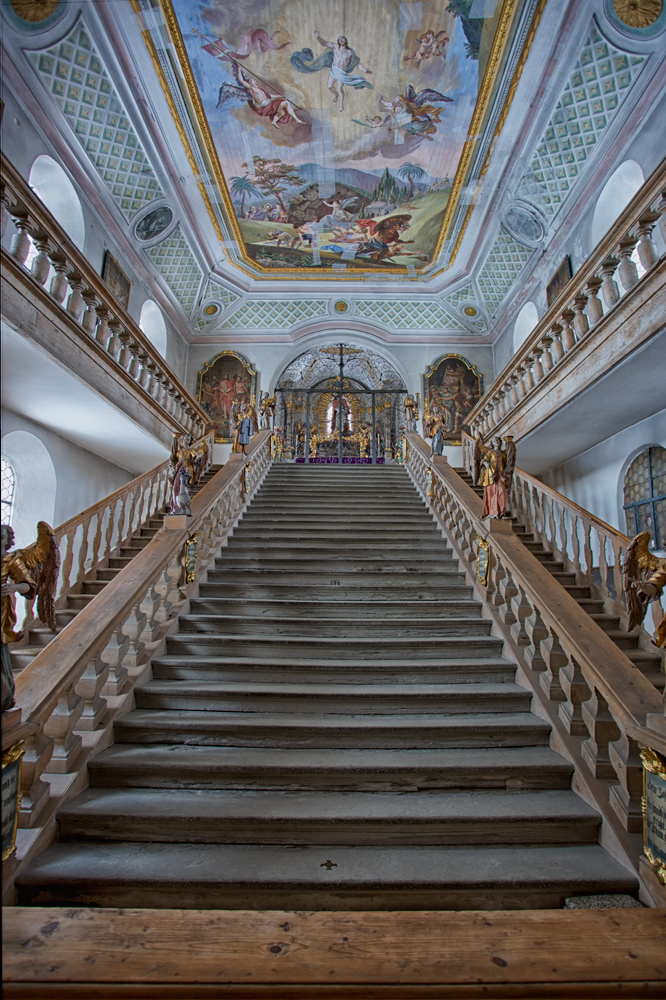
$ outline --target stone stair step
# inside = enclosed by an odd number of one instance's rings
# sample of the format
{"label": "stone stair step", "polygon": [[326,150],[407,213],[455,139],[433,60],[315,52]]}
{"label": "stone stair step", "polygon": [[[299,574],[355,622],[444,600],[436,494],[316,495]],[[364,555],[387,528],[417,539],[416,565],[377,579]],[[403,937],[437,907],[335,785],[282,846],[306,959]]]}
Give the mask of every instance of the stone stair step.
{"label": "stone stair step", "polygon": [[386,622],[396,619],[417,619],[430,622],[461,617],[478,619],[481,615],[481,603],[470,599],[386,601],[365,599],[361,601],[351,600],[326,601],[267,598],[202,596],[190,600],[191,614],[242,616],[245,620],[259,618],[268,622],[284,617],[294,619],[342,620],[347,623],[373,620]]}
{"label": "stone stair step", "polygon": [[150,680],[135,690],[135,705],[139,709],[261,713],[285,712],[295,714],[391,714],[395,715],[488,713],[530,711],[531,693],[515,684],[357,684],[350,690],[350,685],[326,683],[254,683],[223,680],[197,681]]}
{"label": "stone stair step", "polygon": [[[406,579],[412,587],[421,585],[431,593],[444,593],[448,586],[459,589],[465,586],[465,575],[456,570],[456,564],[438,563],[426,572],[410,571],[404,564],[399,570],[393,565],[375,564],[363,572],[351,572],[332,565],[328,574],[321,568],[311,568],[306,565],[292,571],[275,566],[270,570],[259,565],[255,568],[239,567],[224,563],[224,568],[209,571],[206,593],[210,593],[209,587],[223,581],[227,584],[261,587],[274,587],[278,585],[300,588],[300,592],[311,593],[311,588],[316,587],[321,591],[325,583],[331,589],[346,593],[353,589],[374,589],[387,591],[398,588],[402,591]],[[313,575],[312,581],[307,577],[308,572]]]}
{"label": "stone stair step", "polygon": [[[354,659],[374,661],[387,659],[390,654],[401,658],[404,666],[409,669],[409,659],[415,645],[413,638],[388,637],[330,638],[324,635],[315,640],[310,637],[215,634],[178,633],[167,638],[167,651],[199,655],[260,656],[272,656],[276,658],[329,658],[338,662]],[[422,637],[418,642],[418,659],[433,659],[441,661],[457,656],[501,655],[503,644],[501,639],[491,636],[463,636]]]}
{"label": "stone stair step", "polygon": [[[303,587],[301,577],[289,584],[284,583],[281,575],[276,574],[273,582],[262,580],[253,584],[240,574],[236,575],[233,580],[228,580],[226,574],[213,574],[209,572],[208,581],[200,584],[199,591],[202,598],[236,598],[240,600],[302,600],[305,594],[310,601],[335,605],[352,600],[358,605],[367,601],[377,602],[383,599],[395,603],[397,597],[391,582],[387,587],[385,577],[380,580],[361,581],[357,578],[350,583],[347,579],[343,588],[340,584],[317,585],[308,581],[307,588]],[[472,588],[464,583],[464,579],[440,578],[435,585],[426,583],[420,589],[407,584],[400,589],[400,595],[408,602],[418,602],[464,600],[472,595]]]}
{"label": "stone stair step", "polygon": [[349,637],[368,637],[377,636],[384,640],[391,637],[405,638],[411,636],[415,638],[472,635],[490,635],[491,622],[478,616],[473,618],[423,619],[415,616],[410,619],[393,621],[380,618],[351,619],[340,616],[333,619],[312,615],[308,618],[273,617],[265,620],[255,616],[239,615],[205,614],[193,608],[191,614],[181,615],[179,619],[180,633],[219,633],[238,635],[295,636],[301,638],[312,635],[337,639],[342,628]]}
{"label": "stone stair step", "polygon": [[215,568],[246,565],[248,569],[254,569],[259,564],[269,569],[276,567],[314,569],[319,571],[328,566],[340,566],[348,572],[360,572],[372,569],[375,565],[405,567],[410,571],[426,571],[435,566],[439,572],[443,564],[449,564],[458,572],[458,562],[454,563],[451,551],[444,548],[433,551],[432,546],[422,554],[414,553],[414,546],[397,546],[389,551],[382,547],[366,548],[361,546],[308,548],[272,547],[245,549],[230,546],[223,549],[222,554],[215,559]]}
{"label": "stone stair step", "polygon": [[381,715],[324,715],[314,718],[291,713],[266,713],[262,714],[136,709],[114,722],[116,741],[135,743],[195,744],[213,746],[254,746],[292,748],[353,748],[361,745],[367,748],[408,748],[433,749],[452,747],[471,747],[548,745],[550,726],[529,712],[496,714],[480,713],[433,718],[430,714],[405,716]]}
{"label": "stone stair step", "polygon": [[225,679],[243,681],[249,679],[260,681],[288,680],[292,682],[310,682],[315,668],[320,682],[343,682],[353,684],[366,682],[389,683],[402,680],[408,683],[427,683],[435,679],[455,683],[498,682],[514,681],[516,665],[498,657],[456,657],[450,660],[411,660],[407,667],[402,659],[342,663],[336,659],[291,658],[287,660],[270,657],[255,657],[244,659],[231,656],[190,655],[182,654],[165,654],[152,659],[153,675],[156,679],[195,680]]}
{"label": "stone stair step", "polygon": [[[323,541],[327,543],[342,540],[348,543],[349,531],[332,524],[317,524],[316,522],[306,525],[300,522],[289,526],[283,525],[278,529],[268,525],[261,527],[247,523],[243,520],[234,528],[229,540],[250,540],[258,542],[265,540],[275,540],[287,545],[296,540],[305,539],[313,539],[318,543]],[[415,523],[400,523],[400,537],[406,537],[408,541],[427,541],[431,543],[444,541],[441,530],[433,521],[425,522],[419,521]],[[372,526],[363,528],[363,540],[390,544],[396,540],[396,529],[395,522],[382,527]]]}
{"label": "stone stair step", "polygon": [[91,787],[103,787],[300,789],[375,791],[463,788],[507,788],[513,791],[542,788],[569,789],[573,770],[570,763],[547,747],[494,747],[490,749],[400,750],[335,749],[321,750],[296,750],[274,749],[267,755],[263,748],[249,747],[237,748],[182,745],[166,746],[116,744],[94,757],[89,764]]}
{"label": "stone stair step", "polygon": [[232,558],[254,560],[258,559],[293,558],[297,560],[306,559],[336,559],[355,560],[378,559],[385,562],[398,558],[413,558],[422,553],[427,562],[450,560],[454,557],[451,549],[439,546],[437,537],[403,540],[390,543],[364,537],[356,542],[329,540],[317,540],[313,537],[302,537],[297,539],[267,538],[257,539],[250,535],[245,537],[232,536],[223,550],[222,559]]}
{"label": "stone stair step", "polygon": [[57,812],[60,837],[159,843],[171,842],[309,845],[334,843],[344,845],[471,845],[589,843],[595,839],[601,816],[570,790],[545,790],[508,793],[504,790],[412,792],[409,797],[409,809],[406,814],[404,794],[391,793],[269,791],[89,788]]}
{"label": "stone stair step", "polygon": [[433,848],[352,847],[335,844],[332,837],[325,846],[298,848],[256,845],[104,843],[58,843],[21,873],[19,905],[65,905],[145,908],[148,897],[154,906],[180,908],[185,897],[192,908],[309,910],[377,910],[562,908],[565,898],[574,894],[636,892],[636,878],[598,845]]}

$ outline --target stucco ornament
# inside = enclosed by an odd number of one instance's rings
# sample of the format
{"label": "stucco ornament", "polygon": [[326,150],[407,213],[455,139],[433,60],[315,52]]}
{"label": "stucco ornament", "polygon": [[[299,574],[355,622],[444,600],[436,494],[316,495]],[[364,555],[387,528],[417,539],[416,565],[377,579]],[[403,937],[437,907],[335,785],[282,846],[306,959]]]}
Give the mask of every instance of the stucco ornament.
{"label": "stucco ornament", "polygon": [[657,20],[663,10],[663,0],[614,0],[614,10],[618,17],[623,23],[632,28],[644,28],[649,26]]}

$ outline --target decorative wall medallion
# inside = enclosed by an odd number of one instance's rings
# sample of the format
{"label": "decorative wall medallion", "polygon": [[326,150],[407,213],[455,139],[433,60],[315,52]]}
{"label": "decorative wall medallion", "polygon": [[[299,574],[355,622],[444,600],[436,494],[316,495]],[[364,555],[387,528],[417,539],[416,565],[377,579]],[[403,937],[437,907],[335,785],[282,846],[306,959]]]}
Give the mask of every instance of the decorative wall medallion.
{"label": "decorative wall medallion", "polygon": [[340,313],[345,313],[348,309],[348,305],[344,300],[340,300],[335,303],[335,310]]}
{"label": "decorative wall medallion", "polygon": [[478,310],[475,307],[471,306],[467,306],[464,310],[465,315],[472,317],[477,315]]}
{"label": "decorative wall medallion", "polygon": [[152,210],[142,217],[136,224],[134,230],[136,238],[144,242],[151,240],[162,234],[169,226],[173,219],[173,213],[170,207],[166,206],[161,206]]}
{"label": "decorative wall medallion", "polygon": [[40,23],[46,20],[54,14],[58,7],[60,0],[11,0],[11,5],[15,13],[23,20],[32,23]]}
{"label": "decorative wall medallion", "polygon": [[203,311],[205,315],[210,316],[216,315],[219,311],[219,307],[216,303],[211,303],[206,305]]}
{"label": "decorative wall medallion", "polygon": [[663,0],[613,0],[613,5],[615,12],[620,20],[630,28],[645,28],[654,23],[659,17],[663,8]]}
{"label": "decorative wall medallion", "polygon": [[536,246],[545,238],[545,226],[534,212],[519,204],[512,204],[507,210],[504,216],[504,226],[518,242],[528,246]]}

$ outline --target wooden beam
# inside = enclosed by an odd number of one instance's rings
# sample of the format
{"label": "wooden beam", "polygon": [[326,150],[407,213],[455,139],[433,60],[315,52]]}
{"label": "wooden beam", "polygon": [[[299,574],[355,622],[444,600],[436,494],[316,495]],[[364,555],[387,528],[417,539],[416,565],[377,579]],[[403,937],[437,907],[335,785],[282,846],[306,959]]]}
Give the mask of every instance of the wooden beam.
{"label": "wooden beam", "polygon": [[277,997],[304,1000],[311,997],[422,998],[595,997],[664,997],[666,978],[666,910],[644,909],[388,912],[328,912],[163,910],[17,907],[4,909],[3,969],[5,998],[85,998],[89,1000],[158,1000],[224,997],[256,1000]]}

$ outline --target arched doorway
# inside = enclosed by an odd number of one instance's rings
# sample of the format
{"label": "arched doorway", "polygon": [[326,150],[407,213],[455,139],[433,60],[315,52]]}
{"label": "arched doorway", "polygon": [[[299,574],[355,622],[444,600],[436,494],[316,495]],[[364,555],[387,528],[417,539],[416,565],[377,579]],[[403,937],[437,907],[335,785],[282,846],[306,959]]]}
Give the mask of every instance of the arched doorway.
{"label": "arched doorway", "polygon": [[396,443],[404,429],[404,403],[406,387],[398,371],[386,359],[372,351],[342,342],[312,349],[302,354],[287,366],[277,382],[275,426],[284,437],[284,455],[287,460],[303,463],[332,464],[382,464],[393,461]]}

